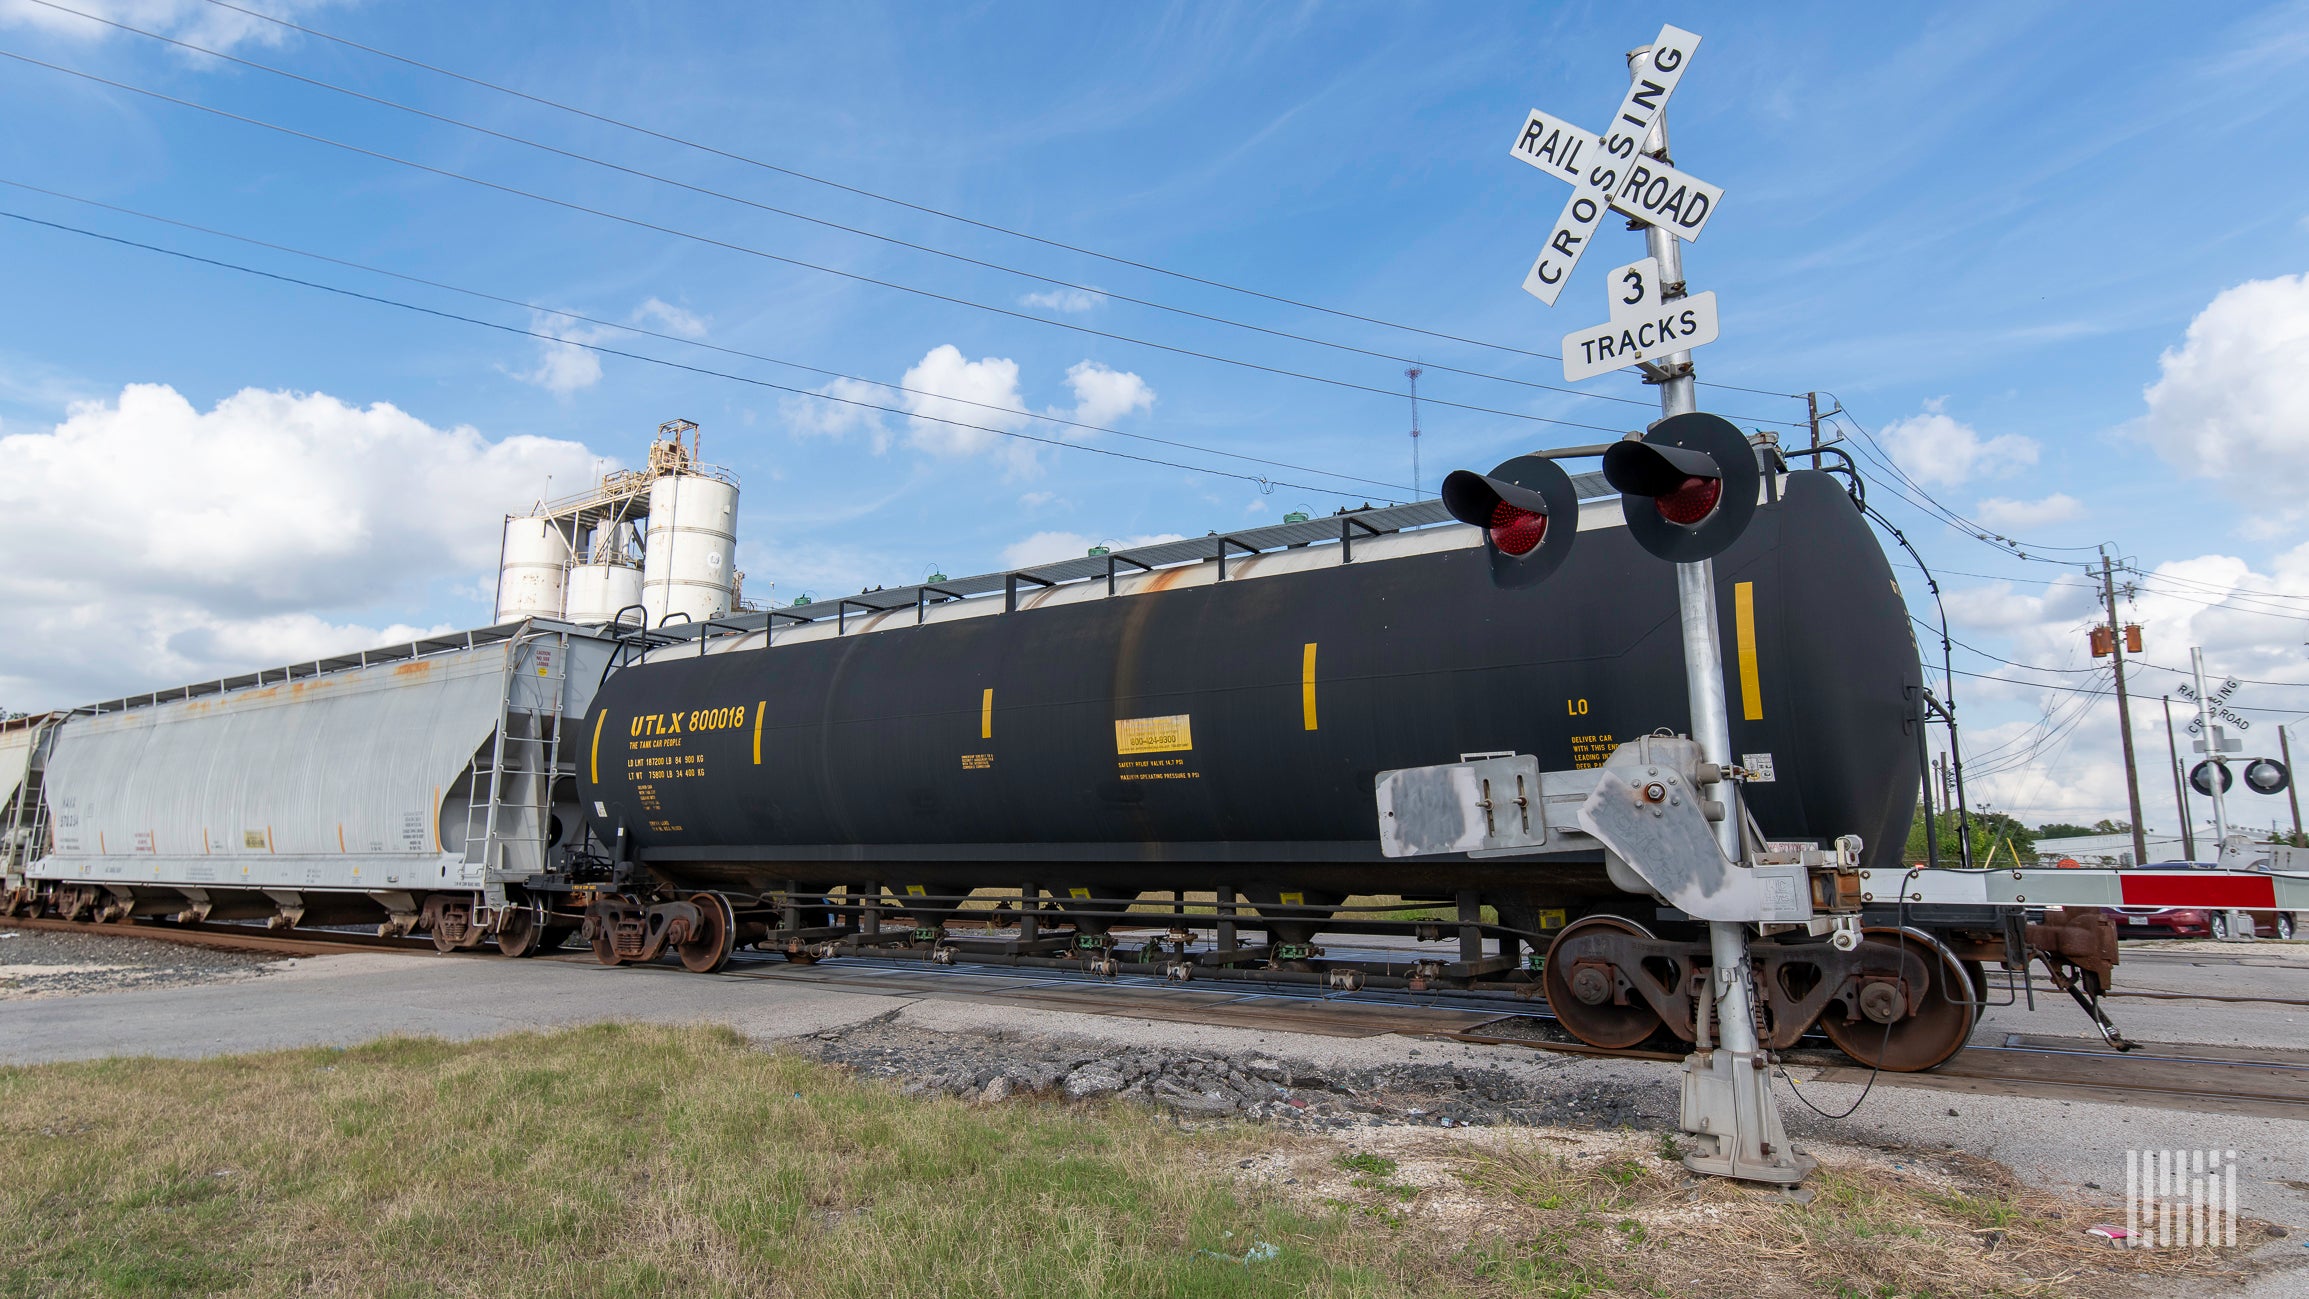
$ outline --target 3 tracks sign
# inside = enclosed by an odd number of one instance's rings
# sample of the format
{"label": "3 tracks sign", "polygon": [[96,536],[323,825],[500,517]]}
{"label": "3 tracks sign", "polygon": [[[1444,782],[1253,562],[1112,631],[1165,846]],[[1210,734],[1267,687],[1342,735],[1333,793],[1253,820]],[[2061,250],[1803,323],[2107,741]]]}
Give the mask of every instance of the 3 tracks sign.
{"label": "3 tracks sign", "polygon": [[[1528,114],[1511,147],[1513,157],[1572,184],[1572,192],[1524,282],[1523,289],[1552,306],[1610,209],[1688,241],[1696,239],[1720,205],[1723,190],[1644,153],[1644,147],[1695,52],[1701,37],[1670,25],[1632,64],[1629,90],[1599,136],[1535,108]],[[1662,297],[1682,285],[1661,285],[1657,260],[1650,258],[1613,271],[1610,321],[1564,338],[1566,380],[1577,380],[1669,355],[1715,340],[1718,330],[1713,294]]]}

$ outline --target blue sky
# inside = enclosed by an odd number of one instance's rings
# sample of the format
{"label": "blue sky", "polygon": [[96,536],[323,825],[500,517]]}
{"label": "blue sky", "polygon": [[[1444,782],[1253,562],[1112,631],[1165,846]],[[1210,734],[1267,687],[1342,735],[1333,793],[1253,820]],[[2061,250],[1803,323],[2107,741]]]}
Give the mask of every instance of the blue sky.
{"label": "blue sky", "polygon": [[[1702,379],[1775,393],[1833,392],[1933,499],[2062,562],[2103,541],[2148,574],[2126,616],[2148,624],[2150,663],[2179,664],[2201,642],[2272,726],[2308,703],[2309,561],[2302,549],[2309,404],[2275,378],[2309,368],[2309,9],[2303,6],[1787,5],[1734,18],[1691,6],[321,5],[274,3],[319,30],[748,157],[1049,239],[1376,319],[1540,353],[1603,316],[1602,271],[1642,251],[1615,223],[1553,310],[1518,288],[1565,190],[1506,154],[1531,106],[1598,127],[1625,85],[1621,53],[1672,20],[1706,38],[1668,116],[1677,164],[1728,191],[1686,270],[1722,304],[1724,338],[1697,354]],[[9,59],[0,68],[0,178],[734,350],[1296,465],[1285,469],[997,414],[988,423],[1193,465],[1176,469],[960,431],[479,328],[0,219],[0,495],[20,562],[4,588],[42,634],[0,658],[0,705],[40,707],[275,661],[413,627],[483,622],[498,516],[638,452],[659,421],[686,416],[745,484],[740,557],[752,593],[782,599],[991,568],[1097,541],[1230,527],[1411,492],[1405,399],[1270,373],[1278,368],[1400,394],[1405,357],[1422,363],[1424,490],[1445,470],[1640,424],[1650,392],[1624,372],[1561,393],[1439,367],[1564,387],[1556,362],[1301,309],[1022,240],[617,129],[188,0],[57,0],[191,43],[704,189],[1104,291],[1098,298],[520,146],[7,0],[0,49],[700,238],[641,228],[218,117]],[[2081,577],[1962,536],[1884,483],[1872,497],[1944,574],[1962,670],[2063,688],[1957,678],[1989,800],[2043,817],[2122,814],[2113,717],[2083,646]],[[482,301],[0,186],[0,209],[510,325],[821,391],[829,378]],[[1702,404],[1750,424],[1801,419],[1800,400],[1713,387]],[[2160,718],[2140,718],[2150,824],[2173,824]],[[1019,313],[1006,316],[704,243],[708,239]],[[1378,358],[1116,300],[1116,294],[1384,354]]]}

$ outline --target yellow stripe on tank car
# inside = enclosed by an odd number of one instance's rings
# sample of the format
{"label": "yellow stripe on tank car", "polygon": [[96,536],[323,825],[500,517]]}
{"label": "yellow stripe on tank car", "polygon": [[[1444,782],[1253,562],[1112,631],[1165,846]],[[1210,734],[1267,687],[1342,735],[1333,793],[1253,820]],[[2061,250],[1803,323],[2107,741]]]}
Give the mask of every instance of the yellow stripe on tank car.
{"label": "yellow stripe on tank car", "polygon": [[606,719],[606,708],[598,716],[591,743],[589,767],[590,771],[590,783],[599,786],[598,752],[600,736]]}
{"label": "yellow stripe on tank car", "polygon": [[1305,643],[1303,651],[1302,692],[1303,730],[1314,731],[1318,729],[1318,720],[1315,676],[1317,653],[1317,642]]}
{"label": "yellow stripe on tank car", "polygon": [[761,745],[763,724],[766,713],[766,700],[758,701],[752,736],[752,757],[753,765],[760,765],[762,760],[762,749]]}
{"label": "yellow stripe on tank car", "polygon": [[982,694],[981,709],[981,739],[991,739],[994,692],[993,688],[985,688]]}
{"label": "yellow stripe on tank car", "polygon": [[1755,626],[1753,582],[1735,583],[1735,631],[1737,656],[1744,720],[1760,721],[1763,717]]}

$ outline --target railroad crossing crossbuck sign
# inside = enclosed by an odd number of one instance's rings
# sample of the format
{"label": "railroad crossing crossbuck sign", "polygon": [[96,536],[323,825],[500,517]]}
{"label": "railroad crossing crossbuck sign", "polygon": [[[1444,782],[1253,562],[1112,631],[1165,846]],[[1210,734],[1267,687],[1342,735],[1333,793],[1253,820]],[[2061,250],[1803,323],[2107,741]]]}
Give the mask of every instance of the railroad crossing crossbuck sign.
{"label": "railroad crossing crossbuck sign", "polygon": [[1551,306],[1598,228],[1607,207],[1671,232],[1684,241],[1696,240],[1720,201],[1723,190],[1679,171],[1665,162],[1642,156],[1642,146],[1676,88],[1701,37],[1670,25],[1664,26],[1652,47],[1637,61],[1629,89],[1601,137],[1533,109],[1510,150],[1517,159],[1570,182],[1574,190],[1524,282],[1524,289]]}

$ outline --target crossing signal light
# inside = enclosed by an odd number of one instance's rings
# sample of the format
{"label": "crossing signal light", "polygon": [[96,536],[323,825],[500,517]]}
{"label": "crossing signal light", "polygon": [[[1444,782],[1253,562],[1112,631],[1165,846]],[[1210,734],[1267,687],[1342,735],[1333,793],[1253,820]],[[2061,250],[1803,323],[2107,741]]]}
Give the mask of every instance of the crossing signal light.
{"label": "crossing signal light", "polygon": [[1439,497],[1453,518],[1484,530],[1484,543],[1495,583],[1506,588],[1532,585],[1553,573],[1568,556],[1578,529],[1578,499],[1568,475],[1554,460],[1523,455],[1504,462],[1485,475],[1458,469],[1445,477]]}
{"label": "crossing signal light", "polygon": [[2198,763],[2190,772],[2188,783],[2200,793],[2210,797],[2214,792],[2214,781],[2218,780],[2220,791],[2225,794],[2234,786],[2234,777],[2226,763],[2207,760]]}
{"label": "crossing signal light", "polygon": [[2243,777],[2245,784],[2256,793],[2271,795],[2284,792],[2290,783],[2289,770],[2285,764],[2275,759],[2257,758],[2245,766]]}
{"label": "crossing signal light", "polygon": [[1754,452],[1737,427],[1717,416],[1689,412],[1659,421],[1641,439],[1614,443],[1603,455],[1603,472],[1610,485],[1622,494],[1622,511],[1631,535],[1648,553],[1675,562],[1698,562],[1725,551],[1744,531],[1753,518],[1761,478]]}

